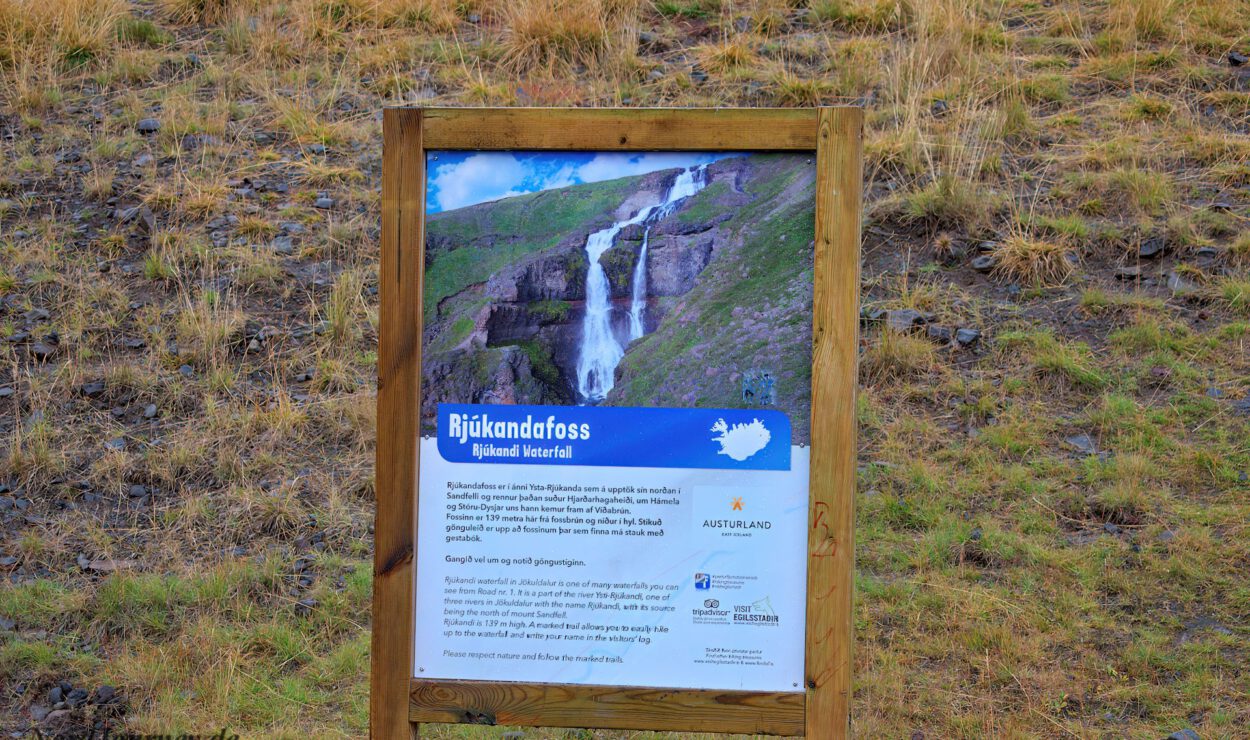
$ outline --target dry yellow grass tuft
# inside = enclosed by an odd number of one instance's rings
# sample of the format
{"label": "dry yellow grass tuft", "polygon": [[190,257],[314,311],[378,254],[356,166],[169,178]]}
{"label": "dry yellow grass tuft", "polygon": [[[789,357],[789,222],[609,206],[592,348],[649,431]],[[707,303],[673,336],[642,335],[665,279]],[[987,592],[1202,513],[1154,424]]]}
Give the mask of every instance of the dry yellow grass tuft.
{"label": "dry yellow grass tuft", "polygon": [[502,59],[510,70],[523,75],[548,75],[577,68],[596,68],[618,62],[632,47],[636,31],[636,20],[641,7],[639,0],[512,0],[502,11],[502,21],[506,30],[501,43]]}
{"label": "dry yellow grass tuft", "polygon": [[1035,238],[1022,233],[1013,233],[999,244],[992,254],[995,261],[993,271],[995,276],[1033,286],[1054,286],[1066,282],[1075,271],[1075,250],[1067,243]]}

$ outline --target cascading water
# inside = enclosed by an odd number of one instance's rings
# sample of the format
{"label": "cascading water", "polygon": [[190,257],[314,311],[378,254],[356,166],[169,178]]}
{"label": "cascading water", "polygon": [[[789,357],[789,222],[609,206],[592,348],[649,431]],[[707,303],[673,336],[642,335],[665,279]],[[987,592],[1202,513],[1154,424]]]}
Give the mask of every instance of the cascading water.
{"label": "cascading water", "polygon": [[650,225],[672,213],[679,201],[696,193],[706,185],[706,164],[685,170],[679,175],[661,203],[643,209],[631,218],[589,235],[585,247],[589,261],[586,282],[586,299],[582,341],[577,368],[579,393],[584,401],[592,403],[603,400],[614,385],[614,372],[625,351],[612,330],[612,309],[609,283],[600,261],[602,254],[611,248],[617,235],[625,227],[640,223],[645,225],[643,243],[634,272],[630,313],[630,341],[639,338],[645,333],[643,321],[646,304],[646,259]]}

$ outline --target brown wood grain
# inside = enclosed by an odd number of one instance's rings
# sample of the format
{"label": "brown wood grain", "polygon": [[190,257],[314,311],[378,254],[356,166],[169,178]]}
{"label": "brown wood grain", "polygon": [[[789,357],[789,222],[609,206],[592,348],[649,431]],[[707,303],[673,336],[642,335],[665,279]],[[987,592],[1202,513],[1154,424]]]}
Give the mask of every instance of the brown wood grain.
{"label": "brown wood grain", "polygon": [[821,108],[819,117],[816,205],[810,491],[806,666],[806,737],[817,739],[848,737],[852,683],[852,609],[854,566],[853,530],[856,465],[856,424],[855,391],[857,382],[860,227],[862,167],[862,111],[852,108]]}
{"label": "brown wood grain", "polygon": [[741,733],[795,736],[802,734],[804,721],[804,692],[745,692],[574,685],[414,679],[411,683],[411,718],[414,722],[467,723],[532,726]]}
{"label": "brown wood grain", "polygon": [[424,159],[421,110],[388,108],[384,113],[382,219],[379,288],[380,294],[375,488],[376,501],[371,660],[370,735],[375,738],[415,738],[417,729],[408,720],[408,681],[412,673],[414,590],[414,542],[416,519],[417,446],[420,390],[419,386],[424,215]]}
{"label": "brown wood grain", "polygon": [[562,150],[726,150],[755,151],[816,149],[817,111],[813,109],[553,109],[531,108],[436,109],[425,109],[424,144],[429,149]]}

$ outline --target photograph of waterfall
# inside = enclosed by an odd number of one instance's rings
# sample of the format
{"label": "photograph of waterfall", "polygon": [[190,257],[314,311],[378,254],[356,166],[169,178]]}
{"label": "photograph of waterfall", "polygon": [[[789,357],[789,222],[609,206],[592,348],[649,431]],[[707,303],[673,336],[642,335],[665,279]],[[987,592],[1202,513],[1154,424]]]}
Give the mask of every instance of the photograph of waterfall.
{"label": "photograph of waterfall", "polygon": [[454,403],[774,408],[789,413],[796,443],[807,442],[810,410],[811,323],[815,168],[811,155],[746,153],[431,152],[427,164],[422,421],[423,433],[433,433],[439,403]]}

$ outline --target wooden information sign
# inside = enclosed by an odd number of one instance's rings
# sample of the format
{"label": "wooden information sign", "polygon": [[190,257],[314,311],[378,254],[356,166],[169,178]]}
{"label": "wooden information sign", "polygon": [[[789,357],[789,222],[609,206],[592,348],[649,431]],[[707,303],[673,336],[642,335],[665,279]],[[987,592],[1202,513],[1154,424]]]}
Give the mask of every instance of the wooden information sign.
{"label": "wooden information sign", "polygon": [[374,738],[415,737],[421,722],[847,737],[852,686],[852,610],[862,113],[857,107],[786,110],[452,109],[393,108],[384,111],[374,570],[370,726]]}

